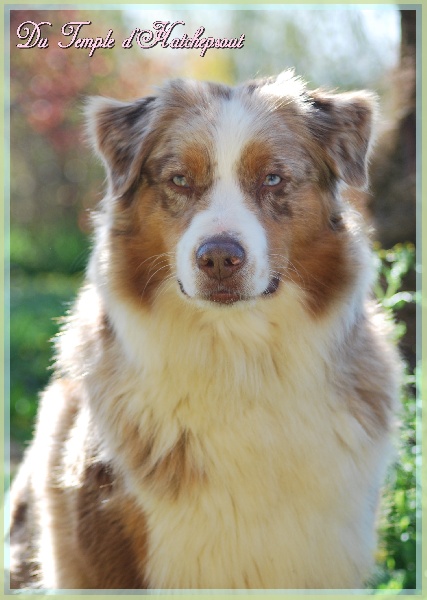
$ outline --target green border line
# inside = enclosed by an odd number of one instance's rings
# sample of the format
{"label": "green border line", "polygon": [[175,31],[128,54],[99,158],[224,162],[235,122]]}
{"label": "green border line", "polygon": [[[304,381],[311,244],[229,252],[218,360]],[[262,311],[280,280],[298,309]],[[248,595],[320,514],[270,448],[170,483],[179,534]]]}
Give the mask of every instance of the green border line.
{"label": "green border line", "polygon": [[[424,149],[426,145],[426,127],[421,118],[422,109],[426,109],[427,85],[421,78],[421,69],[424,50],[422,37],[427,30],[427,15],[421,3],[414,3],[409,0],[404,0],[397,4],[368,0],[360,4],[336,2],[284,2],[280,0],[271,0],[266,4],[257,3],[249,4],[242,0],[236,0],[232,3],[222,0],[202,3],[198,0],[189,0],[185,2],[145,3],[118,2],[112,3],[80,0],[59,3],[47,1],[40,3],[35,0],[22,0],[18,3],[5,5],[1,18],[4,45],[5,49],[2,67],[3,95],[3,110],[0,120],[0,130],[3,134],[4,144],[2,151],[4,183],[2,225],[0,235],[3,262],[0,268],[0,284],[4,300],[0,305],[0,331],[3,335],[4,344],[1,351],[0,380],[4,380],[4,399],[8,400],[9,372],[8,368],[9,352],[9,268],[8,264],[9,214],[10,201],[9,194],[9,169],[10,163],[9,144],[9,26],[9,11],[21,9],[72,10],[124,10],[137,7],[141,9],[172,8],[176,10],[189,8],[212,8],[216,6],[221,10],[274,10],[299,8],[328,10],[339,6],[344,9],[363,8],[367,9],[392,7],[417,10],[417,183],[417,264],[422,265],[427,264],[427,245],[421,242],[427,235],[426,215],[423,210],[424,190],[421,174],[427,171]],[[113,598],[131,597],[135,595],[153,595],[159,598],[220,596],[225,600],[230,600],[237,595],[246,595],[261,598],[282,597],[286,599],[315,595],[336,600],[374,595],[378,598],[387,598],[397,593],[404,598],[422,597],[427,589],[427,519],[423,518],[422,525],[423,554],[418,554],[417,590],[402,593],[398,591],[354,590],[321,590],[242,590],[231,591],[223,590],[202,591],[196,590],[165,591],[159,590],[127,591],[123,593],[108,590],[84,591],[19,591],[14,594],[5,592],[6,596],[34,596],[45,597],[57,595],[64,599],[77,597],[89,600],[94,596]],[[417,289],[422,293],[422,303],[417,308],[417,345],[417,358],[421,365],[421,350],[427,342],[427,310],[425,289],[419,269],[417,275]],[[5,449],[5,439],[9,440],[9,413],[7,400],[4,404],[5,428],[0,428],[1,454],[4,459],[9,460],[9,451]],[[427,481],[427,466],[425,462],[417,467],[417,482]],[[427,437],[427,423],[423,422],[417,433],[417,444]],[[421,368],[421,381],[425,382],[427,375],[427,364]],[[422,503],[427,507],[427,495],[422,492]],[[0,532],[4,533],[4,522],[1,523]],[[4,505],[4,488],[0,495]],[[7,479],[3,466],[3,479]]]}

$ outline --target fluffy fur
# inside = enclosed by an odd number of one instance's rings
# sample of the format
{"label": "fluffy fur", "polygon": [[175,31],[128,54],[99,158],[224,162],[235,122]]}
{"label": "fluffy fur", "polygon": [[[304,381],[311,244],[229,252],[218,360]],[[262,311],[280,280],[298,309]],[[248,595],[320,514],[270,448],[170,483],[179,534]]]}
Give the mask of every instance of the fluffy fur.
{"label": "fluffy fur", "polygon": [[218,588],[360,588],[372,568],[375,545],[375,517],[381,485],[390,455],[390,431],[398,381],[398,359],[385,331],[382,316],[370,301],[371,255],[360,220],[341,197],[342,185],[365,187],[375,101],[370,93],[333,94],[309,90],[288,71],[275,79],[250,82],[236,88],[190,81],[168,82],[155,96],[129,103],[95,98],[87,105],[89,134],[108,171],[108,189],[95,220],[95,240],[85,285],[57,341],[57,373],[42,397],[35,437],[12,489],[12,588],[29,586],[55,589]]}

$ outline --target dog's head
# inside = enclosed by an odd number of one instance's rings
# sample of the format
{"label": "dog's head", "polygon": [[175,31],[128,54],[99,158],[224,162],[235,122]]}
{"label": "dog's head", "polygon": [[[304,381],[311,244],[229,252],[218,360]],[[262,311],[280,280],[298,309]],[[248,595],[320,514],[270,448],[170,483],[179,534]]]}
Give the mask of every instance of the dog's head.
{"label": "dog's head", "polygon": [[117,291],[139,304],[154,302],[161,289],[172,288],[185,302],[195,302],[200,306],[243,306],[250,301],[267,302],[292,283],[302,291],[304,303],[312,313],[319,313],[353,281],[357,266],[351,228],[344,216],[345,210],[339,191],[341,182],[362,189],[367,183],[367,160],[370,143],[375,99],[367,92],[332,94],[320,91],[311,92],[289,71],[276,78],[251,82],[235,88],[216,84],[180,80],[169,82],[154,96],[128,103],[96,98],[90,101],[88,109],[91,135],[107,169],[109,190],[104,203],[103,227],[108,229],[109,263]]}

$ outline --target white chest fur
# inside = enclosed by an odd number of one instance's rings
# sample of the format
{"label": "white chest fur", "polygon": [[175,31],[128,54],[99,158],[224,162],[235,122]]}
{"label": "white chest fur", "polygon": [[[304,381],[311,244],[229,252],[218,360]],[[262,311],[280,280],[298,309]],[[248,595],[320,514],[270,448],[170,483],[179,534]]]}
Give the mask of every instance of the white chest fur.
{"label": "white chest fur", "polygon": [[[123,370],[116,382],[122,392],[120,410],[129,421],[138,424],[139,436],[150,438],[150,461],[154,469],[185,440],[185,485],[165,486],[132,474],[127,483],[147,516],[148,536],[148,562],[145,570],[151,588],[360,588],[371,562],[374,543],[374,519],[377,481],[385,465],[385,443],[372,441],[348,409],[346,398],[338,397],[333,382],[333,365],[329,364],[328,339],[320,326],[310,331],[306,318],[288,312],[284,327],[282,312],[274,318],[254,309],[248,321],[248,312],[233,311],[224,319],[201,312],[195,320],[193,311],[179,311],[165,294],[163,314],[155,314],[139,329],[125,311],[112,315],[126,341],[133,368]],[[107,452],[126,470],[123,442],[112,435]],[[106,420],[118,412],[104,399],[102,412]],[[159,474],[164,478],[173,476],[170,466]],[[281,298],[282,311],[289,308]],[[293,302],[293,312],[302,310]],[[109,397],[116,395],[110,386]]]}
{"label": "white chest fur", "polygon": [[[321,390],[316,400],[325,402],[324,415],[320,414],[311,398],[302,394],[293,398],[294,402],[305,406],[305,410],[294,410],[288,414],[289,406],[275,412],[262,406],[251,406],[231,423],[220,417],[188,440],[188,449],[193,461],[200,464],[206,475],[205,480],[195,482],[170,495],[142,485],[137,494],[147,514],[150,533],[148,575],[153,587],[232,588],[354,587],[360,585],[373,543],[373,504],[370,490],[373,472],[366,472],[366,450],[361,442],[358,458],[354,457],[341,440],[342,427],[352,427],[351,417],[342,413],[333,414]],[[166,436],[167,423],[161,432]],[[364,467],[355,463],[360,459]]]}
{"label": "white chest fur", "polygon": [[[340,337],[330,338],[331,324],[311,324],[298,304],[290,298],[273,299],[250,311],[226,311],[222,316],[204,311],[197,313],[176,303],[174,294],[165,294],[148,320],[117,307],[109,313],[123,343],[108,357],[91,352],[90,360],[116,365],[113,379],[110,366],[103,378],[93,363],[87,371],[99,374],[87,380],[97,416],[104,424],[107,458],[115,460],[146,516],[148,532],[148,557],[144,569],[151,588],[359,588],[371,564],[375,539],[374,522],[378,488],[387,460],[387,439],[372,440],[349,409],[348,399],[336,392],[330,348]],[[131,444],[147,443],[139,454]],[[165,481],[177,478],[179,482],[168,486]],[[128,360],[118,358],[125,348]]]}

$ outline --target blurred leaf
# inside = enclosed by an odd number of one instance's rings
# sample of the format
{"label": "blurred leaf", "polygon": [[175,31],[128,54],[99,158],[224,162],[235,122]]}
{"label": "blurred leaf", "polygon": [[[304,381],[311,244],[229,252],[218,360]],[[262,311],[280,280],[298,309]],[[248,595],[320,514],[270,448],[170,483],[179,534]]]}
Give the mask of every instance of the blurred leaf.
{"label": "blurred leaf", "polygon": [[10,342],[10,382],[11,434],[13,438],[22,442],[31,438],[33,423],[37,408],[38,394],[46,385],[50,375],[48,367],[52,362],[52,347],[49,340],[58,332],[58,321],[52,318],[52,314],[60,317],[65,313],[81,282],[81,276],[66,276],[57,273],[30,276],[24,275],[14,277],[11,287]]}

